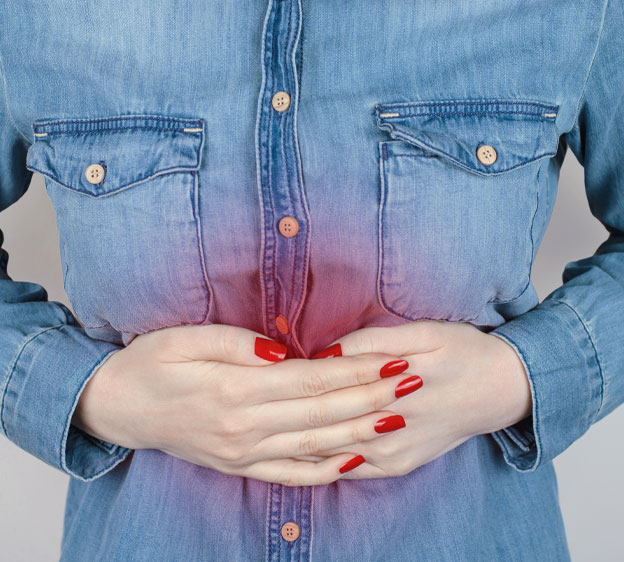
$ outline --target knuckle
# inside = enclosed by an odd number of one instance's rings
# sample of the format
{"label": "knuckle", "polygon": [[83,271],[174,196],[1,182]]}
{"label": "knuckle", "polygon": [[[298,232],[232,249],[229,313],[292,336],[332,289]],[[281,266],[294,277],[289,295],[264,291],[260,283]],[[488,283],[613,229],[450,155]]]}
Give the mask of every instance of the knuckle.
{"label": "knuckle", "polygon": [[248,433],[248,423],[239,416],[231,415],[226,418],[216,422],[214,430],[223,438],[227,440],[234,440]]}
{"label": "knuckle", "polygon": [[358,331],[358,347],[359,353],[373,353],[380,338],[383,333],[379,331],[385,327],[372,326],[368,326]]}
{"label": "knuckle", "polygon": [[338,471],[334,472],[328,471],[327,470],[315,475],[312,482],[307,485],[322,485],[329,484],[338,480],[341,475]]}
{"label": "knuckle", "polygon": [[291,487],[300,485],[298,479],[293,472],[281,472],[277,478],[277,482],[285,486]]}
{"label": "knuckle", "polygon": [[298,454],[305,455],[313,455],[319,451],[319,446],[320,446],[318,438],[313,431],[304,431],[302,435],[299,440],[297,448]]}
{"label": "knuckle", "polygon": [[334,475],[334,473],[327,473],[324,478],[323,478],[319,480],[318,484],[329,484],[334,482],[340,479],[341,475],[337,471]]}
{"label": "knuckle", "polygon": [[355,359],[355,363],[354,367],[355,371],[354,375],[355,381],[358,385],[363,385],[367,384],[371,382],[371,372],[375,370],[375,365],[371,364],[371,360],[365,357],[358,357],[353,358]]}
{"label": "knuckle", "polygon": [[326,408],[323,404],[319,404],[312,407],[308,410],[308,423],[309,427],[316,428],[323,427],[331,423],[331,417],[328,412]]}
{"label": "knuckle", "polygon": [[353,443],[358,443],[364,441],[360,427],[356,425],[351,428],[351,438]]}
{"label": "knuckle", "polygon": [[[395,451],[395,447],[386,440],[381,439],[376,445],[375,449],[377,454],[382,458],[389,458],[393,457]],[[383,437],[383,434],[380,436]]]}
{"label": "knuckle", "polygon": [[[385,396],[375,388],[371,388],[371,391],[369,395],[369,406],[374,410],[380,410],[387,405],[387,400]],[[391,415],[391,413],[387,415]]]}
{"label": "knuckle", "polygon": [[224,325],[222,331],[220,340],[221,350],[223,357],[236,357],[239,355],[238,351],[240,343],[240,333],[231,326],[228,325]]}
{"label": "knuckle", "polygon": [[302,379],[301,383],[302,387],[301,390],[304,396],[316,396],[325,392],[328,386],[327,374],[320,371],[312,371]]}

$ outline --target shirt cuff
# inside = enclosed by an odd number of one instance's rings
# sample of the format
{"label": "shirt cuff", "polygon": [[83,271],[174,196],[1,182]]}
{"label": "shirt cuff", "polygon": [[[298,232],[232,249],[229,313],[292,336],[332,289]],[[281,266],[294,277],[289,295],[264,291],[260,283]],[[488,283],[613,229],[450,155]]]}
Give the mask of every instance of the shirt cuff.
{"label": "shirt cuff", "polygon": [[532,413],[519,422],[490,434],[501,448],[505,462],[519,472],[533,472],[543,463],[550,461],[586,432],[596,419],[603,400],[603,378],[594,343],[586,325],[573,307],[562,300],[546,299],[536,307],[488,332],[506,341],[516,350],[528,374],[532,399]]}
{"label": "shirt cuff", "polygon": [[99,366],[113,353],[122,348],[117,345],[88,337],[79,326],[63,324],[43,329],[28,337],[22,345],[10,367],[4,390],[0,389],[0,421],[3,434],[21,448],[52,466],[81,481],[88,482],[106,473],[128,456],[131,449],[102,440],[88,434],[70,422],[82,391]]}

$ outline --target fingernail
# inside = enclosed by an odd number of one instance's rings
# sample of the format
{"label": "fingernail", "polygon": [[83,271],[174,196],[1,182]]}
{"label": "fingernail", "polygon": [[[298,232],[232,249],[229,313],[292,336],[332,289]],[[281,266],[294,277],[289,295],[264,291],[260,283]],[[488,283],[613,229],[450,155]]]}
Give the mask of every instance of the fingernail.
{"label": "fingernail", "polygon": [[421,377],[417,375],[415,375],[405,379],[398,384],[395,390],[395,397],[398,398],[408,394],[415,391],[420,388],[423,384]]}
{"label": "fingernail", "polygon": [[284,359],[286,355],[287,349],[285,345],[275,341],[257,336],[255,340],[255,346],[254,351],[257,356],[269,361],[280,361]]}
{"label": "fingernail", "polygon": [[383,433],[392,431],[406,426],[403,416],[399,415],[392,415],[381,419],[377,421],[374,427],[377,433]]}
{"label": "fingernail", "polygon": [[362,455],[358,455],[353,458],[344,464],[339,468],[339,473],[344,473],[353,469],[361,464],[366,461]]}
{"label": "fingernail", "polygon": [[311,357],[312,359],[328,357],[333,357],[342,356],[342,351],[340,343],[336,343],[317,353]]}
{"label": "fingernail", "polygon": [[398,374],[403,372],[409,367],[409,363],[405,360],[395,360],[385,364],[380,370],[380,376],[383,378]]}

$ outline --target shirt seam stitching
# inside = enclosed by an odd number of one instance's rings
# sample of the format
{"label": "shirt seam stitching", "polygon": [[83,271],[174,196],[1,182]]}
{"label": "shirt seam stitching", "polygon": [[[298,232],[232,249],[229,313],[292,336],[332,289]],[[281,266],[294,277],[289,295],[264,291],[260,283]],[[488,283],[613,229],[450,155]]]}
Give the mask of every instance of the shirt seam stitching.
{"label": "shirt seam stitching", "polygon": [[512,426],[501,429],[508,435],[508,436],[519,448],[525,452],[529,452],[531,449],[531,447],[528,440],[523,436]]}
{"label": "shirt seam stitching", "polygon": [[515,470],[520,473],[527,473],[534,472],[541,463],[541,449],[538,448],[538,452],[536,458],[533,462],[527,461],[524,456],[516,454],[516,452],[511,450],[508,440],[504,436],[509,437],[507,433],[502,430],[491,434],[494,440],[498,443],[502,450],[503,457],[506,463]]}

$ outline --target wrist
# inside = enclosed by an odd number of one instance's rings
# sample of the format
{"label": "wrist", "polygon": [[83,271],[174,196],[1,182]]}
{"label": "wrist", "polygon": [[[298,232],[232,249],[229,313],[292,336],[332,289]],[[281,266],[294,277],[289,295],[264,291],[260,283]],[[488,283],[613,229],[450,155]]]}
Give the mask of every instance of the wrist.
{"label": "wrist", "polygon": [[509,415],[500,429],[513,425],[531,414],[532,410],[532,398],[528,374],[522,361],[516,350],[506,341],[501,338],[496,338],[504,344],[501,348],[505,350],[506,361],[502,363],[500,374],[508,379],[508,391]]}
{"label": "wrist", "polygon": [[515,348],[505,340],[491,334],[487,336],[495,339],[491,340],[494,345],[493,362],[490,369],[490,383],[489,403],[491,407],[491,414],[488,427],[480,433],[491,433],[513,425],[530,415],[532,411],[532,397],[528,373],[521,358]]}
{"label": "wrist", "polygon": [[122,421],[115,407],[118,402],[115,398],[116,378],[109,357],[106,361],[97,367],[82,390],[70,423],[93,437],[130,448],[138,448],[120,431]]}

